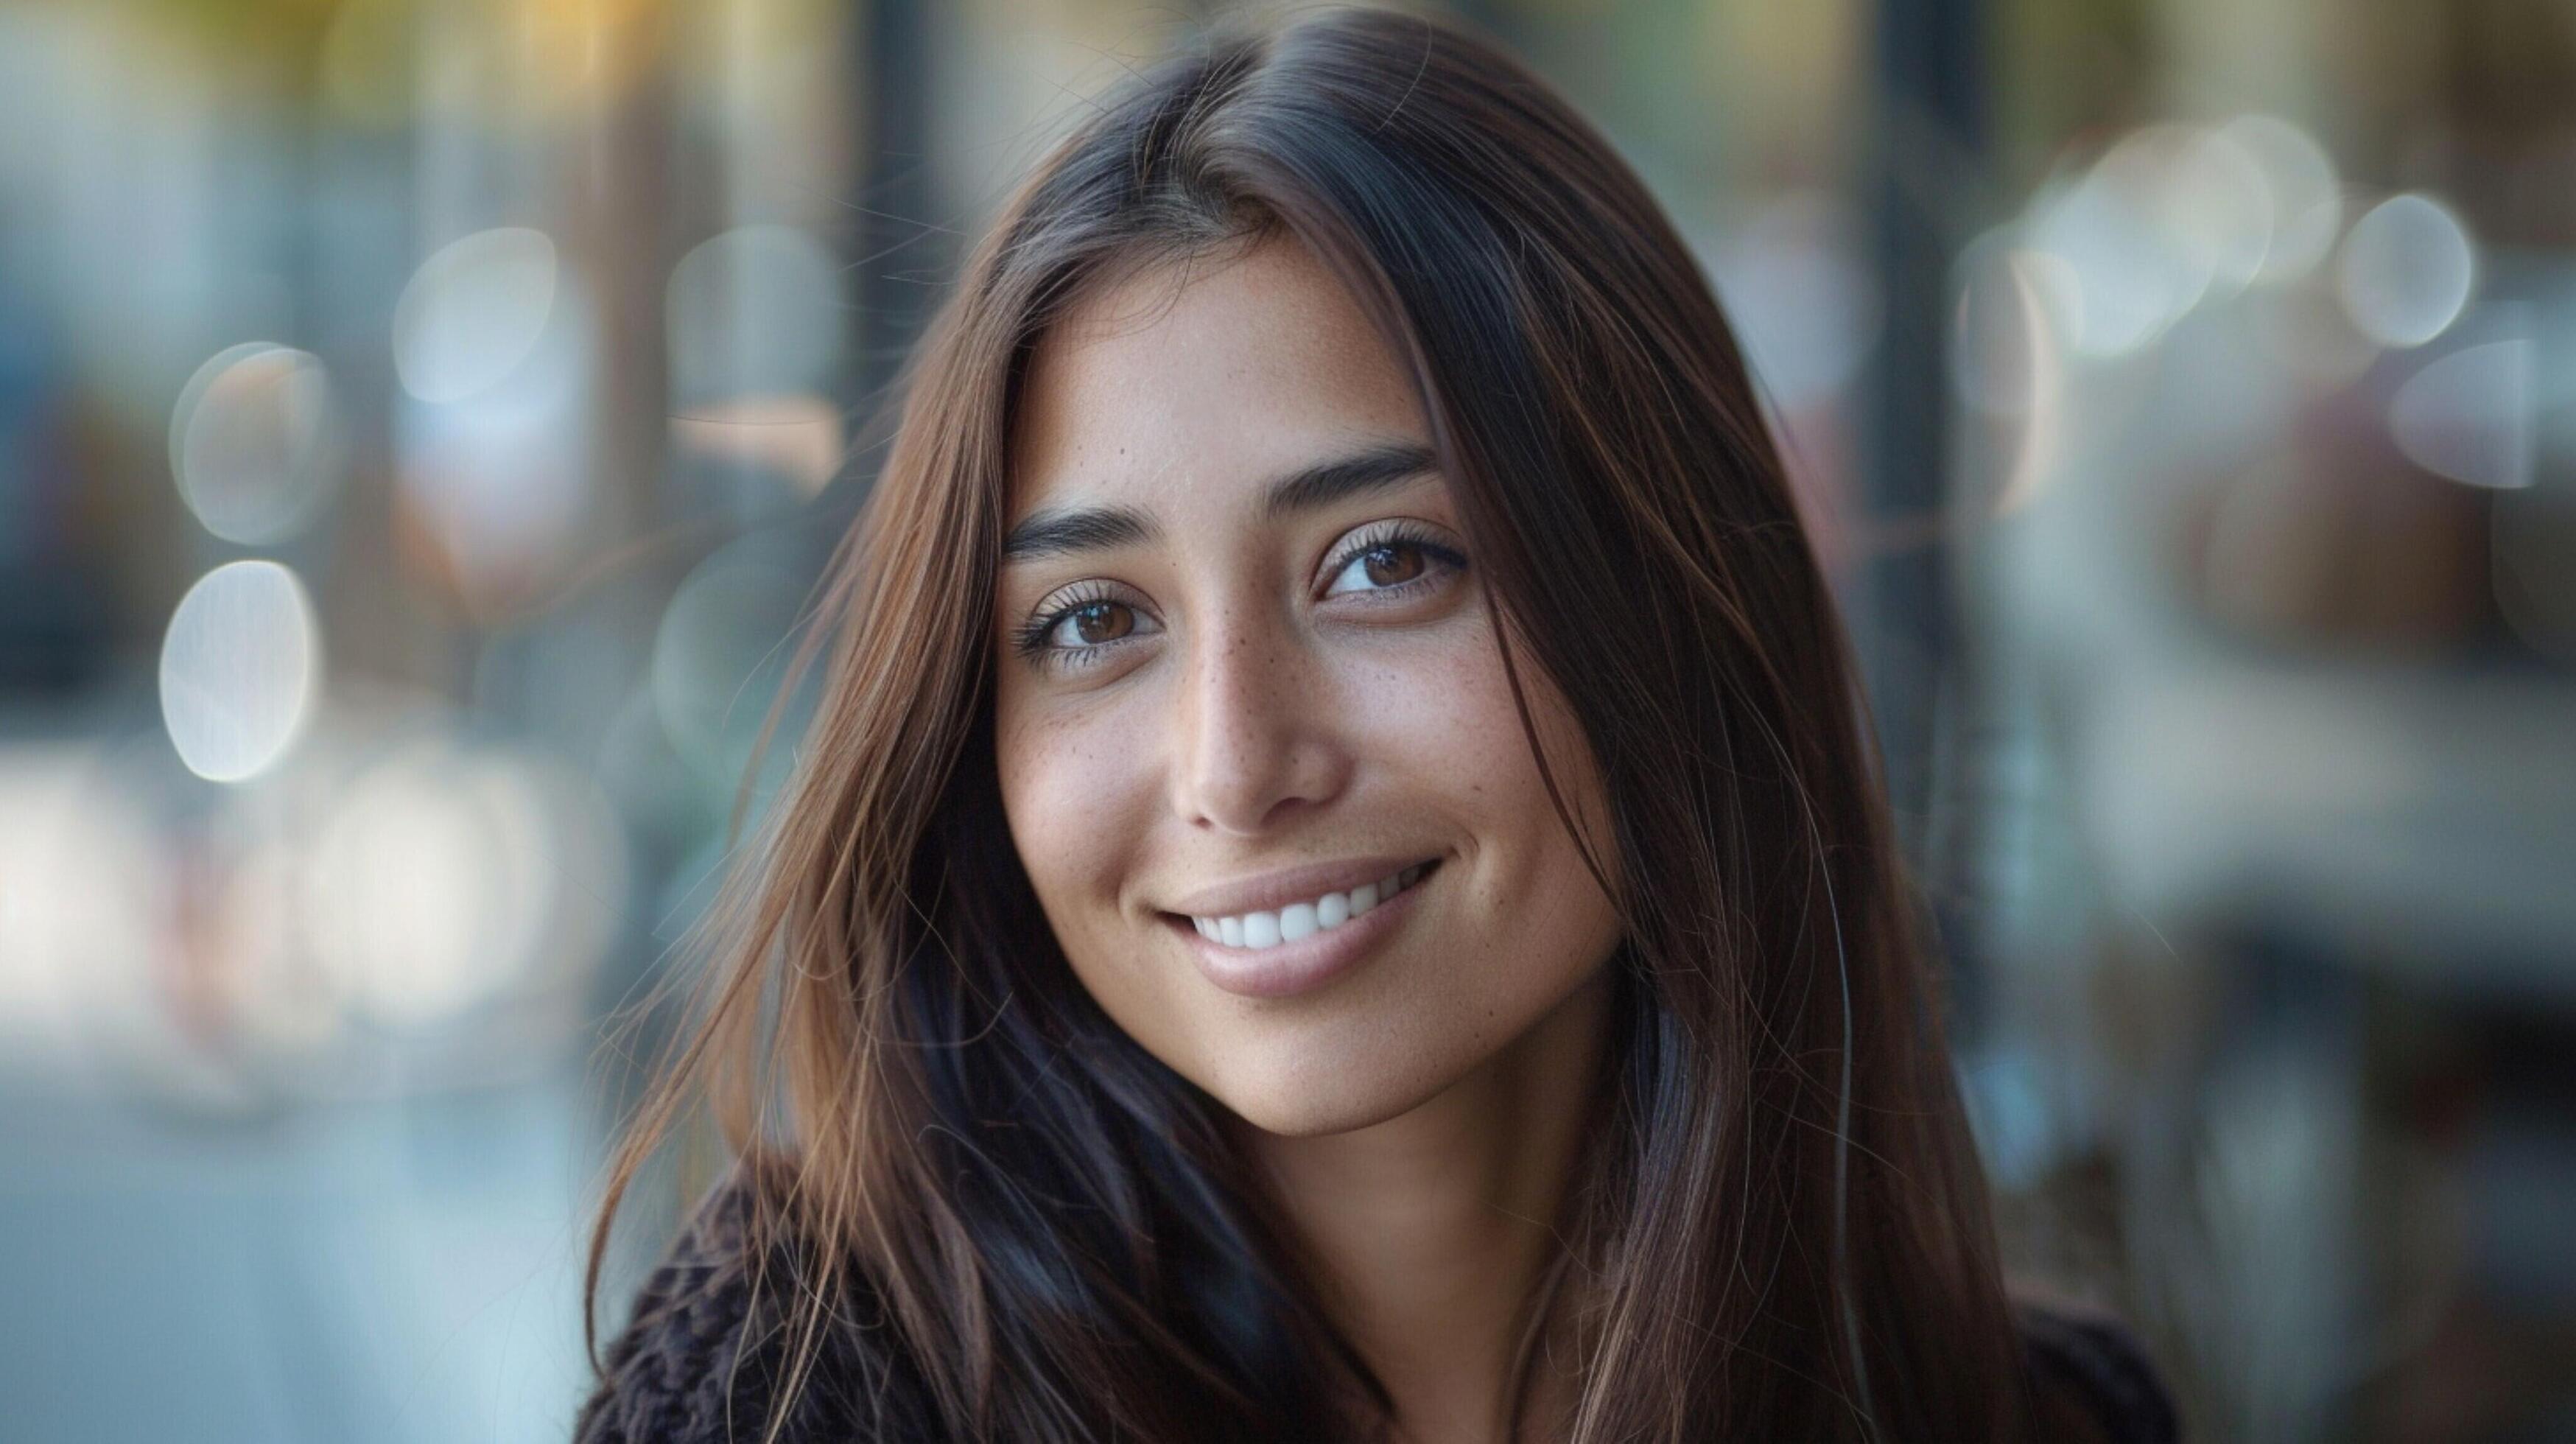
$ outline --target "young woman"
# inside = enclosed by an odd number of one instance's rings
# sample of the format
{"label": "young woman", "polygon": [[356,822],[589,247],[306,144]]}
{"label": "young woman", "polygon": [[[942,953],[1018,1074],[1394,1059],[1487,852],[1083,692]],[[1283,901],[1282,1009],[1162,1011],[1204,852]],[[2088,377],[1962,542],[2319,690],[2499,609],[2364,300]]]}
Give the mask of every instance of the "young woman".
{"label": "young woman", "polygon": [[619,1154],[591,1255],[591,1295],[617,1199],[694,1098],[711,1096],[740,1159],[647,1285],[580,1421],[584,1440],[1430,1441],[2169,1438],[2170,1407],[2116,1330],[2008,1305],[1941,1032],[1932,972],[1891,843],[1843,638],[1729,329],[1687,251],[1633,174],[1547,86],[1487,44],[1415,17],[1337,9],[1276,32],[1228,34],[1139,78],[1042,163],[981,245],[915,361],[893,450],[829,597],[828,684],[776,822],[737,881],[708,1017]]}

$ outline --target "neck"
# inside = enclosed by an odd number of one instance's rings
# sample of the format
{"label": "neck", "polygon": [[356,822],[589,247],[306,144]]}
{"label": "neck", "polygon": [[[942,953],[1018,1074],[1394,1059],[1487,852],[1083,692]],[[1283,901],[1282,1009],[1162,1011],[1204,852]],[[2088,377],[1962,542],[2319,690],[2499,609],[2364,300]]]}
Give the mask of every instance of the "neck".
{"label": "neck", "polygon": [[[1320,1270],[1325,1303],[1395,1399],[1402,1437],[1414,1444],[1497,1444],[1510,1414],[1510,1372],[1539,1282],[1558,1253],[1563,1203],[1585,1133],[1609,1017],[1609,976],[1606,967],[1530,1029],[1453,1085],[1393,1119],[1349,1132],[1291,1138],[1243,1127],[1254,1157],[1265,1166],[1290,1223]],[[1561,1380],[1541,1379],[1530,1417],[1543,1420],[1563,1389]]]}

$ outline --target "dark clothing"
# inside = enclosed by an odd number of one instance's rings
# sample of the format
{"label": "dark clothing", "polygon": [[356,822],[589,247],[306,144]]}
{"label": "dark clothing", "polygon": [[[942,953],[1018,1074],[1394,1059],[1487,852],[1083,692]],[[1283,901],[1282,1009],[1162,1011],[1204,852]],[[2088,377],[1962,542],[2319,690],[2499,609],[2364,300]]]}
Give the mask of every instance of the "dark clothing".
{"label": "dark clothing", "polygon": [[[794,1264],[779,1252],[756,1301],[744,1226],[749,1200],[739,1174],[710,1194],[639,1293],[632,1320],[605,1351],[605,1375],[578,1414],[575,1444],[757,1444],[768,1422],[768,1408],[791,1361],[783,1296],[793,1290]],[[2172,1444],[2180,1435],[2175,1406],[2137,1342],[2115,1319],[2067,1307],[2024,1302],[2015,1306],[2045,1431],[2051,1438],[2112,1444]],[[855,1348],[847,1329],[831,1329],[779,1435],[786,1444],[861,1444],[865,1441],[931,1442],[942,1437],[925,1383],[900,1363],[900,1351]]]}
{"label": "dark clothing", "polygon": [[2071,1435],[2080,1424],[2096,1427],[2104,1444],[2172,1444],[2181,1437],[2177,1406],[2137,1341],[2123,1325],[2108,1314],[2016,1300],[2016,1322],[2041,1402],[2043,1423],[2074,1414],[2065,1427],[2051,1427],[2052,1434]]}
{"label": "dark clothing", "polygon": [[[574,1444],[759,1444],[793,1359],[789,1302],[801,1262],[790,1250],[772,1246],[764,1278],[756,1279],[746,1226],[752,1197],[740,1168],[702,1203],[638,1294],[631,1321],[605,1352],[603,1378],[578,1414]],[[861,1348],[851,1328],[828,1328],[780,1433],[780,1444],[933,1444],[945,1438],[925,1383],[899,1365],[901,1350]]]}

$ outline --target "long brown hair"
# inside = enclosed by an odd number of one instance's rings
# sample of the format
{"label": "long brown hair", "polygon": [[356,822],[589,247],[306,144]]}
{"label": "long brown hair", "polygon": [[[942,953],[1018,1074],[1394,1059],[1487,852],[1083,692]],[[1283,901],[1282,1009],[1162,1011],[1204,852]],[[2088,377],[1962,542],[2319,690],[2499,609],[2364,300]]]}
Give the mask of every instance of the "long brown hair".
{"label": "long brown hair", "polygon": [[824,597],[824,696],[772,825],[730,883],[704,1015],[619,1148],[590,1252],[589,1314],[616,1209],[635,1175],[701,1095],[755,1172],[752,1253],[795,1240],[781,1296],[797,1360],[763,1404],[773,1431],[816,1389],[864,1401],[880,1437],[1170,1441],[1357,1438],[1384,1432],[1391,1400],[1329,1318],[1210,1098],[1129,1040],[1080,988],[1037,906],[1003,824],[995,778],[988,647],[1012,419],[1030,350],[1052,320],[1107,274],[1284,234],[1312,248],[1366,310],[1414,381],[1518,690],[1534,666],[1568,698],[1599,761],[1614,825],[1595,875],[1621,879],[1612,1059],[1549,1290],[1578,1318],[1579,1400],[1549,1428],[1575,1440],[2007,1438],[2025,1432],[2027,1403],[1982,1185],[1951,1077],[1934,975],[1890,828],[1845,638],[1728,325],[1689,252],[1635,175],[1545,82],[1473,34],[1406,14],[1337,8],[1277,29],[1221,30],[1135,79],[1054,150],[1007,203],[913,358],[889,457]]}

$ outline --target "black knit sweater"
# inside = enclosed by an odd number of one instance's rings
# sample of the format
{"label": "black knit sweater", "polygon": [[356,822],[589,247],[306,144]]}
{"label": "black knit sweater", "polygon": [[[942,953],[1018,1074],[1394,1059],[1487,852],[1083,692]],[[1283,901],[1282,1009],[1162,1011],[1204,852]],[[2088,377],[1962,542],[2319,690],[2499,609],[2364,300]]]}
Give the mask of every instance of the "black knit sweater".
{"label": "black knit sweater", "polygon": [[[712,1191],[639,1293],[631,1321],[606,1350],[603,1376],[577,1416],[575,1444],[746,1444],[762,1439],[787,1361],[785,1294],[793,1288],[798,1261],[774,1249],[766,1281],[755,1291],[746,1231],[749,1193],[739,1172]],[[2025,1301],[2015,1306],[2049,1438],[2120,1444],[2171,1444],[2180,1437],[2176,1408],[2141,1349],[2123,1327],[2105,1315]],[[923,1380],[900,1363],[901,1350],[861,1348],[844,1327],[830,1330],[779,1436],[790,1444],[922,1443],[944,1439]],[[860,1317],[846,1321],[864,1332],[882,1322]]]}

